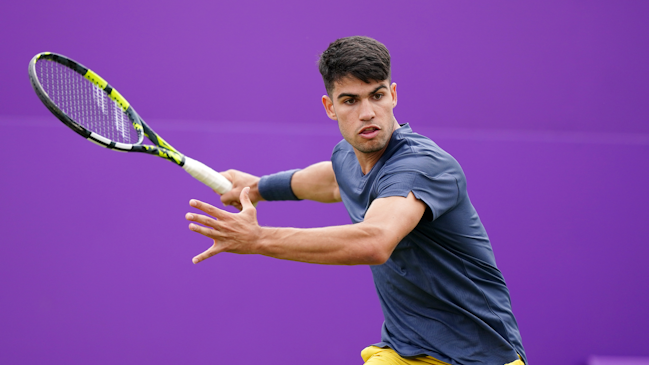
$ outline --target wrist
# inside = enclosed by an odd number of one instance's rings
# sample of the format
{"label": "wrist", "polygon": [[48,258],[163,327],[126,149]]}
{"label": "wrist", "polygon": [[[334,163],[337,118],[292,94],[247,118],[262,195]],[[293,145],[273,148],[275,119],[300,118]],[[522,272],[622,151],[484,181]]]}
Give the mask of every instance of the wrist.
{"label": "wrist", "polygon": [[260,193],[258,185],[259,185],[260,178],[256,178],[258,179],[253,183],[249,185],[250,189],[249,194],[249,196],[254,205],[256,202],[263,201],[265,200]]}
{"label": "wrist", "polygon": [[272,256],[273,251],[271,245],[272,245],[272,241],[271,237],[273,232],[277,228],[267,227],[260,227],[259,234],[256,241],[256,252],[254,253],[260,254],[266,256]]}
{"label": "wrist", "polygon": [[293,176],[299,169],[291,170],[263,176],[258,182],[257,186],[257,190],[260,196],[264,200],[270,201],[293,200],[301,200],[294,193],[291,187],[291,181]]}

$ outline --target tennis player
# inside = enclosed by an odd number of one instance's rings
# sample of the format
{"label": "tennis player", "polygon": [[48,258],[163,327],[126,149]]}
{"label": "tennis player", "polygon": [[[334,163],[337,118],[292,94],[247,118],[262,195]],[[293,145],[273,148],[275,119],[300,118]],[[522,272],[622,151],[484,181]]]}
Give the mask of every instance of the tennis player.
{"label": "tennis player", "polygon": [[[527,362],[505,281],[496,264],[488,236],[467,194],[465,176],[457,161],[429,139],[414,132],[408,124],[399,124],[393,113],[397,100],[397,85],[391,82],[389,51],[382,43],[367,37],[351,37],[335,40],[321,56],[319,66],[327,92],[321,99],[328,117],[337,121],[343,138],[335,147],[330,161],[317,163],[301,170],[285,171],[259,178],[233,169],[222,174],[233,182],[233,189],[221,197],[223,204],[236,206],[242,212],[233,214],[196,200],[189,203],[207,214],[187,213],[190,229],[212,239],[213,246],[192,260],[197,263],[221,252],[264,255],[282,259],[324,264],[364,264],[370,266],[385,318],[380,342],[364,349],[361,355],[366,364],[520,364]],[[310,229],[259,227],[256,217],[255,203],[264,200],[294,200],[307,199],[322,202],[343,202],[354,224]]]}

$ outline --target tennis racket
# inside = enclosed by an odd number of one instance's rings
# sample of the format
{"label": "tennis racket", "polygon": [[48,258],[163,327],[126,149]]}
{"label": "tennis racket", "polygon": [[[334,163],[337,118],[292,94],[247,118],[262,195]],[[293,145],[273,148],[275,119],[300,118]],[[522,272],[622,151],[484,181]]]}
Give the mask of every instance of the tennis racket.
{"label": "tennis racket", "polygon": [[[36,55],[30,62],[28,70],[31,83],[37,95],[47,108],[61,121],[72,130],[88,140],[103,147],[122,152],[140,152],[162,157],[180,166],[191,175],[220,194],[227,192],[232,188],[231,182],[217,172],[200,162],[180,153],[150,128],[120,93],[96,73],[71,59],[55,53],[45,52]],[[152,144],[143,144],[145,135]]]}

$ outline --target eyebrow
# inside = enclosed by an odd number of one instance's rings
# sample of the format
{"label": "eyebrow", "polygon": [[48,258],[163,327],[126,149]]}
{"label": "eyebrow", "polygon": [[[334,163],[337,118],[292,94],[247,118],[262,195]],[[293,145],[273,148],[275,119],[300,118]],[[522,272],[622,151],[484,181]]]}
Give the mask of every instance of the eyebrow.
{"label": "eyebrow", "polygon": [[[360,95],[356,94],[346,93],[342,93],[337,96],[337,98],[338,100],[345,97],[351,97],[356,98]],[[377,93],[380,89],[384,88],[386,89],[388,88],[384,85],[380,85],[370,92],[369,95],[371,95]]]}

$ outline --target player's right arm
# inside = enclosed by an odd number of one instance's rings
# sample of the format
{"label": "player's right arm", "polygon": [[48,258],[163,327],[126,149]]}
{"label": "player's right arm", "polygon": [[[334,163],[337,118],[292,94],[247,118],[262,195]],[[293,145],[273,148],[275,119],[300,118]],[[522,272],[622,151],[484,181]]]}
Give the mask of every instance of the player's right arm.
{"label": "player's right arm", "polygon": [[303,199],[316,201],[326,203],[340,202],[341,200],[339,189],[335,176],[331,161],[325,161],[310,166],[295,173],[292,178],[291,185],[293,192],[299,199]]}
{"label": "player's right arm", "polygon": [[[331,161],[324,161],[310,166],[304,169],[298,171],[292,176],[291,185],[293,192],[299,199],[311,200],[325,203],[340,202],[341,198],[332,165]],[[240,194],[243,188],[250,187],[250,191],[249,195],[253,204],[258,202],[264,200],[259,191],[258,186],[260,178],[237,170],[229,170],[221,173],[223,175],[232,182],[233,186],[231,190],[221,196],[221,200],[224,205],[231,205],[240,210],[241,210]]]}

